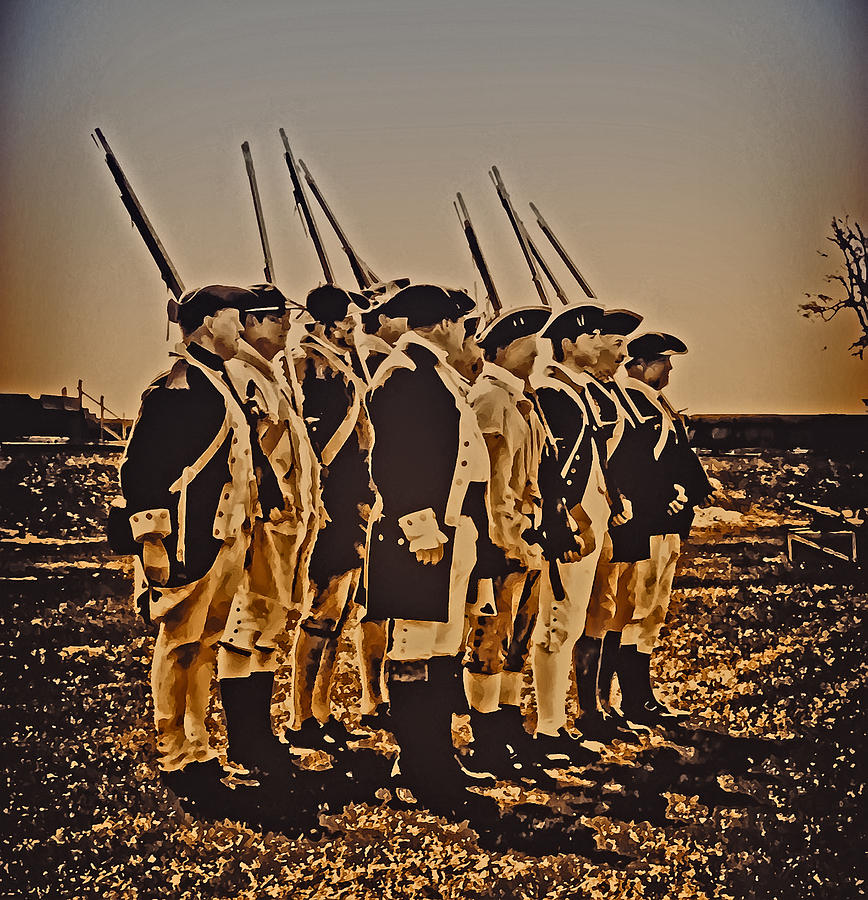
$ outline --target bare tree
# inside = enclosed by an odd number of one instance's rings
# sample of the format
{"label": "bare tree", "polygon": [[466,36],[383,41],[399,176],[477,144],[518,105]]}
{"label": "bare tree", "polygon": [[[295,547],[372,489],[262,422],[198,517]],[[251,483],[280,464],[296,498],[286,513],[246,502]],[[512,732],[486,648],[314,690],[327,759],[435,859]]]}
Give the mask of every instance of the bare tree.
{"label": "bare tree", "polygon": [[[866,237],[858,221],[851,226],[848,218],[832,218],[832,235],[826,238],[837,246],[844,257],[844,270],[827,276],[826,281],[830,283],[839,282],[844,288],[845,296],[837,298],[822,293],[805,295],[810,299],[807,303],[799,304],[806,318],[817,316],[828,322],[843,309],[850,308],[854,310],[859,320],[862,334],[850,347],[852,354],[863,358],[868,346],[868,263],[866,259]],[[821,256],[828,257],[828,253],[819,251]]]}

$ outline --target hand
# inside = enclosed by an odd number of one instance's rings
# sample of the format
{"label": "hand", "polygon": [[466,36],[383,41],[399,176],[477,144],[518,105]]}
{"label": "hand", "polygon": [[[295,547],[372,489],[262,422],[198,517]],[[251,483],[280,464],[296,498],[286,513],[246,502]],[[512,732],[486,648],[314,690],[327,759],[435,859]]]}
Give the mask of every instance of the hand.
{"label": "hand", "polygon": [[169,558],[161,539],[151,539],[143,541],[143,555],[142,559],[145,575],[150,583],[163,585],[168,581],[170,569]]}
{"label": "hand", "polygon": [[668,514],[673,515],[680,513],[685,507],[688,501],[688,497],[683,486],[675,483],[676,497],[668,505]]}
{"label": "hand", "polygon": [[633,517],[633,510],[631,501],[627,498],[622,496],[620,498],[622,509],[618,514],[612,517],[611,522],[612,526],[618,526],[623,525],[630,521]]}
{"label": "hand", "polygon": [[434,549],[420,549],[415,552],[417,560],[424,565],[435,565],[440,562],[443,557],[443,544],[438,544]]}

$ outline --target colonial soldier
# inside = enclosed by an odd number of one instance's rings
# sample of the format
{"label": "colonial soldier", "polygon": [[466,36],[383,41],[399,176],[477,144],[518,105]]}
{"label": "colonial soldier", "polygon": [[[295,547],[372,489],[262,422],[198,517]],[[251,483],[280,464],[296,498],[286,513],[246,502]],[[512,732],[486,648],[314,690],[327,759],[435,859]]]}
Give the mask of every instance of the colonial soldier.
{"label": "colonial soldier", "polygon": [[366,514],[375,501],[367,458],[372,440],[365,404],[365,383],[353,366],[355,358],[350,352],[352,319],[347,315],[352,299],[347,292],[328,284],[309,292],[305,306],[315,322],[299,345],[294,374],[303,415],[315,453],[322,466],[322,501],[325,508],[325,523],[317,537],[309,561],[310,592],[294,645],[292,681],[293,729],[286,735],[296,748],[335,749],[351,737],[344,726],[330,716],[330,692],[339,638],[353,607],[361,576]]}
{"label": "colonial soldier", "polygon": [[662,394],[672,368],[671,355],[687,353],[687,346],[676,337],[663,333],[646,333],[632,340],[626,349],[630,357],[626,365],[629,378],[627,391],[639,412],[651,421],[656,439],[651,449],[651,461],[644,473],[653,487],[654,503],[649,518],[650,552],[648,558],[635,563],[634,591],[631,617],[623,629],[616,671],[623,695],[622,711],[629,720],[646,724],[655,724],[680,718],[654,697],[650,679],[650,660],[669,606],[673,578],[680,551],[680,540],[689,535],[696,505],[702,504],[713,490],[698,458],[690,446],[684,423]]}
{"label": "colonial soldier", "polygon": [[545,307],[524,307],[503,312],[483,332],[479,341],[486,361],[469,397],[488,449],[491,472],[487,501],[491,519],[491,540],[501,550],[491,585],[492,600],[482,597],[470,611],[464,679],[474,737],[474,747],[484,767],[509,768],[524,732],[520,708],[523,656],[510,658],[511,671],[504,672],[504,662],[512,637],[516,612],[525,611],[543,565],[542,550],[538,543],[529,543],[529,533],[540,526],[541,498],[538,482],[538,471],[546,435],[532,400],[525,393],[537,353],[536,336],[552,315]]}
{"label": "colonial soldier", "polygon": [[[608,699],[623,627],[631,609],[629,578],[633,562],[647,558],[649,551],[648,523],[649,487],[646,472],[650,451],[649,440],[654,431],[648,419],[642,415],[615,376],[625,358],[626,337],[642,322],[642,316],[629,310],[609,310],[604,312],[601,324],[601,352],[592,370],[594,378],[587,386],[599,408],[602,421],[600,452],[605,459],[608,491],[626,498],[633,516],[626,523],[623,516],[615,517],[604,537],[594,581],[584,634],[574,649],[574,662],[578,696],[581,714],[577,723],[584,736],[598,740],[631,739],[626,721],[611,709]],[[598,679],[604,701],[601,709],[598,703]]]}
{"label": "colonial soldier", "polygon": [[256,470],[261,516],[254,521],[245,570],[218,653],[218,673],[229,741],[229,759],[244,766],[286,767],[289,759],[286,747],[274,736],[271,725],[271,698],[277,662],[277,636],[285,630],[287,611],[306,597],[306,573],[299,562],[308,535],[316,535],[319,515],[319,467],[301,417],[293,409],[293,397],[285,366],[286,337],[289,324],[286,299],[274,285],[256,285],[242,304],[243,335],[236,356],[225,365],[230,379],[242,399],[261,455]]}
{"label": "colonial soldier", "polygon": [[368,613],[373,619],[392,619],[388,655],[392,729],[400,748],[399,766],[403,780],[423,802],[436,809],[458,808],[472,798],[464,790],[464,775],[455,757],[451,731],[452,713],[464,705],[458,653],[463,639],[468,584],[476,561],[477,522],[487,522],[483,496],[489,476],[488,454],[474,414],[466,398],[467,387],[449,361],[462,353],[465,335],[462,319],[473,309],[473,301],[464,293],[427,285],[413,285],[397,293],[379,311],[388,318],[404,320],[409,329],[377,371],[368,402],[375,438],[370,465],[381,500],[381,513],[370,522],[366,577]]}
{"label": "colonial soldier", "polygon": [[595,364],[600,352],[601,307],[577,304],[564,310],[552,318],[541,335],[551,341],[553,360],[543,371],[535,374],[532,381],[544,423],[554,439],[557,453],[551,463],[540,470],[544,499],[562,501],[583,535],[582,559],[565,561],[549,555],[549,564],[540,581],[539,611],[532,639],[532,660],[538,717],[536,735],[542,754],[551,757],[566,755],[576,761],[589,756],[566,730],[566,703],[575,644],[583,632],[595,570],[611,512],[596,431],[602,424],[599,407],[586,389],[591,377],[585,371]]}
{"label": "colonial soldier", "polygon": [[140,412],[129,439],[119,476],[134,539],[140,544],[136,565],[148,594],[150,619],[158,625],[151,677],[160,768],[170,771],[215,757],[205,724],[216,657],[216,645],[224,633],[234,596],[242,577],[251,521],[259,514],[251,435],[240,397],[226,377],[225,362],[237,352],[241,327],[238,311],[252,295],[242,288],[214,285],[187,293],[173,310],[183,336],[170,371],[156,379],[143,395]]}

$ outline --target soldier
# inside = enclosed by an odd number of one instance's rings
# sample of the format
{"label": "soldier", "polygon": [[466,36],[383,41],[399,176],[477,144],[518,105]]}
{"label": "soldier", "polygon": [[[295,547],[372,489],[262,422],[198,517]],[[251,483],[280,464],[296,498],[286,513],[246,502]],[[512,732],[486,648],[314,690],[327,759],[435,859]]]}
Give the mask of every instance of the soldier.
{"label": "soldier", "polygon": [[[601,433],[600,452],[605,459],[608,490],[629,498],[632,519],[611,524],[604,538],[595,576],[584,634],[574,648],[574,665],[581,714],[577,724],[584,736],[597,740],[632,739],[626,723],[611,707],[608,700],[625,614],[629,615],[629,603],[631,563],[649,556],[649,539],[647,531],[648,484],[645,472],[650,454],[649,438],[654,431],[615,377],[625,358],[626,336],[632,333],[642,321],[642,316],[629,310],[609,310],[604,312],[601,324],[601,352],[592,370],[595,381],[587,385],[599,407],[604,426]],[[598,678],[603,704],[598,706]]]}
{"label": "soldier", "polygon": [[524,732],[520,708],[521,670],[525,658],[511,659],[512,671],[504,673],[504,659],[511,642],[517,606],[526,607],[543,565],[541,546],[528,543],[528,531],[539,526],[541,499],[538,482],[538,471],[546,433],[530,399],[525,393],[537,353],[536,336],[552,315],[545,307],[523,307],[500,314],[483,332],[479,341],[486,360],[469,397],[488,449],[491,472],[487,501],[491,519],[491,538],[500,551],[491,588],[492,601],[481,597],[469,614],[468,645],[464,660],[464,683],[470,710],[475,752],[484,767],[509,771]]}
{"label": "soldier", "polygon": [[[603,314],[600,307],[584,304],[569,307],[552,318],[541,335],[552,343],[552,363],[531,379],[544,423],[555,441],[556,453],[551,464],[540,471],[544,500],[563,502],[583,535],[582,559],[566,561],[551,555],[540,584],[539,611],[533,634],[531,652],[538,716],[536,735],[541,755],[550,759],[565,758],[585,762],[589,755],[566,730],[566,702],[573,659],[573,648],[583,631],[596,566],[611,513],[601,456],[598,447],[597,430],[602,424],[599,407],[586,390],[591,377],[585,371],[595,364],[601,351],[600,330]],[[630,513],[619,506],[615,512],[624,517]]]}
{"label": "soldier", "polygon": [[298,385],[303,417],[315,452],[322,466],[322,498],[326,519],[309,557],[310,592],[293,648],[292,694],[294,728],[286,735],[294,748],[337,749],[353,738],[366,736],[351,733],[330,714],[330,693],[339,637],[351,613],[361,577],[365,522],[363,514],[375,500],[367,458],[372,440],[364,399],[365,383],[352,366],[356,358],[350,354],[352,321],[348,314],[352,298],[347,292],[328,284],[310,292],[305,305],[315,322],[298,346],[302,356],[296,361],[294,376]]}
{"label": "soldier", "polygon": [[652,487],[654,503],[649,516],[650,553],[648,558],[636,563],[632,614],[623,630],[617,665],[617,672],[623,698],[622,711],[629,721],[651,724],[676,720],[680,715],[669,710],[654,695],[650,680],[650,660],[669,606],[673,578],[680,553],[680,540],[689,535],[695,508],[712,494],[712,487],[695,452],[690,448],[687,433],[681,418],[662,395],[672,367],[671,355],[687,353],[687,346],[676,337],[665,333],[646,333],[628,343],[626,369],[630,378],[627,390],[638,411],[652,423],[656,440],[651,450],[651,462],[646,469],[646,476]]}
{"label": "soldier", "polygon": [[216,657],[215,645],[224,632],[234,596],[242,576],[250,523],[259,511],[250,432],[238,394],[226,377],[225,362],[237,352],[241,327],[239,311],[251,295],[242,288],[214,285],[186,293],[170,311],[181,328],[183,341],[172,355],[173,366],[147,389],[121,465],[120,478],[133,537],[141,546],[136,560],[137,578],[145,586],[146,613],[158,627],[151,674],[159,765],[166,772],[214,758],[205,721]]}
{"label": "soldier", "polygon": [[400,749],[399,765],[403,780],[423,802],[435,809],[460,809],[472,798],[464,791],[465,777],[454,755],[451,714],[464,704],[458,653],[463,639],[468,583],[476,561],[477,522],[485,522],[484,494],[489,475],[488,454],[474,414],[466,399],[467,386],[449,362],[463,352],[465,331],[462,319],[475,305],[466,294],[430,285],[413,285],[399,292],[382,306],[379,313],[409,328],[375,374],[368,405],[376,438],[371,457],[372,474],[380,496],[382,513],[370,522],[366,573],[368,613],[374,619],[392,619],[388,657],[392,728]]}
{"label": "soldier", "polygon": [[275,286],[268,284],[252,286],[241,307],[243,331],[237,355],[226,363],[227,374],[243,402],[252,427],[252,438],[260,453],[255,468],[262,516],[254,521],[247,564],[218,653],[218,669],[229,743],[229,759],[247,767],[286,768],[289,759],[286,746],[275,737],[271,725],[271,700],[277,661],[277,636],[285,630],[287,611],[296,603],[300,604],[306,593],[306,572],[300,569],[300,551],[307,535],[316,535],[319,513],[319,467],[302,420],[294,410],[292,392],[284,366],[286,339],[289,323],[286,298]]}

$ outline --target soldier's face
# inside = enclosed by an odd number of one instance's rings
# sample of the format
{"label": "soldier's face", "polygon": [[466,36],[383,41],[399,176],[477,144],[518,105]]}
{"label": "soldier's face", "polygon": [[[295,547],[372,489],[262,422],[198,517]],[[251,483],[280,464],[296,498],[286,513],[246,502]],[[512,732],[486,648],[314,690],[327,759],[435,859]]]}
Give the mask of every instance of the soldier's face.
{"label": "soldier's face", "polygon": [[672,366],[669,356],[663,356],[646,365],[644,382],[656,390],[661,390],[668,385]]}
{"label": "soldier's face", "polygon": [[537,355],[538,348],[536,335],[529,335],[511,342],[505,347],[499,349],[495,357],[495,363],[513,373],[522,377],[530,373]]}
{"label": "soldier's face", "polygon": [[227,308],[222,308],[214,316],[206,318],[205,322],[210,333],[215,352],[224,360],[230,359],[236,355],[242,330],[242,326],[238,310]]}
{"label": "soldier's face", "polygon": [[251,345],[263,356],[267,359],[271,359],[281,350],[285,347],[287,334],[290,324],[288,315],[281,316],[273,315],[265,316],[261,322],[253,315],[247,315],[243,335],[245,341]]}
{"label": "soldier's face", "polygon": [[600,335],[599,343],[601,347],[597,361],[594,367],[594,371],[599,377],[612,378],[625,358],[624,344],[626,339],[623,335]]}
{"label": "soldier's face", "polygon": [[577,368],[590,368],[596,365],[602,348],[600,331],[578,334],[574,341],[563,341],[565,362]]}

